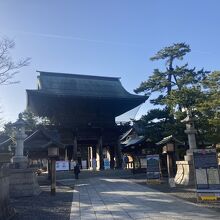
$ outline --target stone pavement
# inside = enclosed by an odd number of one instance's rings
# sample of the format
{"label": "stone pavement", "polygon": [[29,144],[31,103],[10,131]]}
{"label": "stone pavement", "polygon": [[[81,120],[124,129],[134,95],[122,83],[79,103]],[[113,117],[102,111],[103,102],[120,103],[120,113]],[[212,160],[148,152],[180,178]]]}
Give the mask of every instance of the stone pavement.
{"label": "stone pavement", "polygon": [[197,219],[201,220],[208,219],[220,219],[219,213],[192,203],[188,202],[150,188],[146,185],[140,182],[144,179],[132,175],[127,171],[114,171],[100,172],[82,171],[79,180],[73,180],[73,174],[69,172],[63,173],[57,173],[57,192],[56,196],[51,196],[50,191],[49,182],[45,180],[45,176],[40,176],[39,180],[43,191],[38,197],[25,197],[11,200],[11,206],[16,208],[17,214],[12,220],[82,220],[87,219],[91,220],[96,219],[119,219],[123,220],[136,219],[142,220],[147,219],[180,219]]}
{"label": "stone pavement", "polygon": [[[147,219],[170,220],[175,219],[194,220],[220,219],[220,215],[216,212],[179,199],[158,191],[152,189],[146,186],[143,186],[135,183],[130,180],[117,178],[106,177],[96,177],[94,178],[76,180],[73,195],[73,199],[71,207],[70,220],[102,219],[106,220],[111,219],[120,219],[124,220],[129,219],[137,219],[142,220]],[[67,183],[71,182],[69,179]]]}

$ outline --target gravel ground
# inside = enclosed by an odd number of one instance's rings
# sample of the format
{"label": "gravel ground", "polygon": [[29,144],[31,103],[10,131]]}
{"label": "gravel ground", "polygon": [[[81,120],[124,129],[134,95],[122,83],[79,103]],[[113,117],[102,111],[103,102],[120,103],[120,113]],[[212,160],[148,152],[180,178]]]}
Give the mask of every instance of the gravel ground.
{"label": "gravel ground", "polygon": [[17,199],[11,199],[11,206],[15,208],[16,210],[16,215],[11,219],[14,220],[65,220],[69,220],[70,216],[71,203],[72,203],[73,190],[71,188],[64,186],[59,186],[58,184],[57,189],[56,196],[51,196],[50,193],[50,189],[49,185],[45,184],[45,185],[41,186],[42,190],[42,192],[39,196],[31,197],[25,197]]}

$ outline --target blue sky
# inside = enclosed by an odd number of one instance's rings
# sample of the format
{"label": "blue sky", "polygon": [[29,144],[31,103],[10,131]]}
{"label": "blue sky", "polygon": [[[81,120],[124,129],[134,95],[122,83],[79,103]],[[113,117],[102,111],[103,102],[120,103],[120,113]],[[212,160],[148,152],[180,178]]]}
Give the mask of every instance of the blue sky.
{"label": "blue sky", "polygon": [[[26,106],[26,98],[25,89],[36,89],[36,70],[81,74],[111,76],[119,76],[124,87],[130,92],[151,74],[154,68],[163,68],[163,62],[153,62],[148,59],[162,48],[176,42],[185,42],[190,44],[192,51],[184,60],[199,69],[203,67],[208,70],[220,70],[220,43],[219,39],[220,33],[220,0],[214,0],[181,0],[109,0],[28,0],[0,0],[0,36],[7,36],[15,41],[16,47],[12,53],[15,60],[24,57],[31,57],[31,64],[21,70],[17,77],[21,82],[15,85],[0,87],[0,101],[5,121],[15,120],[19,112],[23,111]],[[147,112],[151,106],[147,102],[140,110],[139,115]]]}

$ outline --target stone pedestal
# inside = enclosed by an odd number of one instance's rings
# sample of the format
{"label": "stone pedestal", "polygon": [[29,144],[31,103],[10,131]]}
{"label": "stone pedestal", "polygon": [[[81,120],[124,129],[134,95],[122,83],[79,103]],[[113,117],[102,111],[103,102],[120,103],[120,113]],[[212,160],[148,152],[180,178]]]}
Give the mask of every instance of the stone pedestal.
{"label": "stone pedestal", "polygon": [[20,169],[24,169],[27,168],[28,162],[28,158],[24,156],[15,156],[13,157],[12,157],[11,161],[13,165],[12,166],[17,169],[22,168]]}
{"label": "stone pedestal", "polygon": [[193,159],[193,149],[189,149],[186,151],[186,155],[184,156],[184,160],[187,161],[191,161],[192,163]]}
{"label": "stone pedestal", "polygon": [[28,162],[28,160],[26,156],[24,156],[24,141],[26,137],[25,130],[25,122],[22,118],[22,114],[19,114],[19,118],[13,125],[15,129],[15,141],[16,139],[15,155],[12,159],[12,164],[10,164],[11,169],[10,170],[10,175],[9,186],[10,196],[12,197],[16,197],[31,196],[38,195],[41,191],[37,181],[37,179],[33,169],[31,169],[27,168]]}
{"label": "stone pedestal", "polygon": [[193,185],[195,184],[194,175],[194,170],[192,160],[188,161],[178,161],[176,162],[177,166],[177,171],[174,181],[175,179],[175,183],[180,185],[184,185],[188,186]]}
{"label": "stone pedestal", "polygon": [[8,219],[15,213],[13,208],[9,206],[9,177],[8,170],[2,169],[0,169],[0,220],[3,220]]}
{"label": "stone pedestal", "polygon": [[38,185],[36,174],[35,176],[34,171],[35,170],[26,168],[27,169],[10,169],[10,196],[13,197],[33,196],[40,194],[41,190],[39,184]]}
{"label": "stone pedestal", "polygon": [[10,163],[11,162],[12,154],[13,153],[0,153],[0,168],[1,166],[1,165]]}
{"label": "stone pedestal", "polygon": [[196,143],[196,139],[195,135],[197,132],[197,131],[194,126],[194,122],[195,120],[190,109],[188,109],[187,112],[187,117],[180,122],[186,123],[186,128],[185,132],[187,135],[188,136],[189,150],[187,150],[185,157],[184,156],[185,161],[178,161],[176,162],[177,166],[177,172],[175,178],[175,182],[176,184],[187,185],[194,185],[195,183],[195,177],[193,163],[193,150],[197,148]]}

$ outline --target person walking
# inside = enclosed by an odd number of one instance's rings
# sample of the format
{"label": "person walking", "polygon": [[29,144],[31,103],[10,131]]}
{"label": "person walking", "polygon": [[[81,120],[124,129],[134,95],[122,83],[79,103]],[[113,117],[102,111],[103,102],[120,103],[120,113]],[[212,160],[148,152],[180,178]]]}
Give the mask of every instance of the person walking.
{"label": "person walking", "polygon": [[78,179],[79,177],[80,169],[78,164],[78,162],[74,168],[75,179]]}

